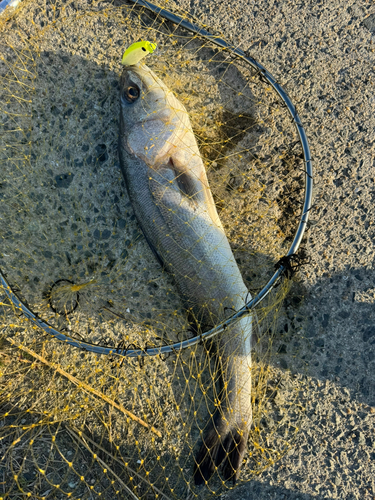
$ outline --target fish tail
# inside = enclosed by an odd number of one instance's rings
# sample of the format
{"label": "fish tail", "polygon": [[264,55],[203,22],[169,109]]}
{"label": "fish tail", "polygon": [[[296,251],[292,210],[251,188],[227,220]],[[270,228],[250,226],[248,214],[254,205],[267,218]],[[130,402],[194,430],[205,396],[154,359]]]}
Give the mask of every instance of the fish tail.
{"label": "fish tail", "polygon": [[194,481],[196,485],[201,485],[207,482],[220,465],[222,465],[222,474],[225,481],[232,480],[234,484],[238,476],[247,447],[248,430],[242,430],[236,426],[230,426],[224,419],[220,418],[218,425],[212,424],[202,440],[202,444],[196,456],[196,461],[194,471]]}

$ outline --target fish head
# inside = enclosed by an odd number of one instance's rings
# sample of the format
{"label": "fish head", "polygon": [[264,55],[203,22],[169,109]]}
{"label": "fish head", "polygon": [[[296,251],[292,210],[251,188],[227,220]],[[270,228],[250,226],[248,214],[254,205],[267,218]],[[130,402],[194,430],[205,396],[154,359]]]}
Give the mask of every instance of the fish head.
{"label": "fish head", "polygon": [[125,68],[122,74],[120,82],[120,87],[121,109],[126,123],[133,126],[143,122],[157,118],[164,120],[170,119],[171,111],[169,104],[170,98],[172,93],[158,77],[146,66],[133,65]]}
{"label": "fish head", "polygon": [[181,132],[188,119],[187,113],[185,108],[168,88],[147,65],[139,65],[127,66],[123,71],[120,81],[120,133],[123,146],[132,154],[152,165],[169,153],[171,149],[176,146],[176,138],[181,136]]}

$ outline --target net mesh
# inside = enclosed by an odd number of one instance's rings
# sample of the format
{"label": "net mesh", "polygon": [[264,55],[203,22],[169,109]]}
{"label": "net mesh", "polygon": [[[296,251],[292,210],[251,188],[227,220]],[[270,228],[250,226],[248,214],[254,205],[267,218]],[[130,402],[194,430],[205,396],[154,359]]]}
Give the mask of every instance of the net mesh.
{"label": "net mesh", "polygon": [[[23,1],[16,11],[7,10],[0,19],[0,171],[0,266],[14,292],[40,318],[67,335],[95,344],[143,349],[182,341],[223,321],[251,297],[234,293],[223,300],[225,307],[208,314],[210,298],[222,282],[206,282],[207,300],[194,302],[192,322],[176,273],[162,268],[143,235],[125,185],[118,156],[120,97],[121,55],[130,44],[141,39],[157,43],[158,51],[146,59],[147,65],[186,110],[198,146],[220,222],[208,226],[207,232],[221,224],[247,289],[254,296],[273,275],[275,263],[287,252],[300,211],[296,200],[302,200],[303,180],[301,149],[292,121],[280,99],[251,67],[211,43],[138,6],[106,1]],[[1,294],[0,399],[0,498],[178,498],[207,498],[232,488],[235,475],[243,483],[274,463],[289,450],[303,414],[298,402],[301,378],[280,369],[277,352],[280,347],[280,327],[284,320],[283,300],[289,288],[284,280],[252,313],[252,330],[238,329],[171,355],[131,359],[118,356],[100,356],[63,344],[36,327],[8,300],[3,289]],[[225,472],[219,460],[204,488],[195,486],[193,476],[199,465],[199,451],[212,422],[225,412],[225,401],[229,400],[229,360],[241,360],[252,336],[251,394],[252,420],[242,471]],[[208,276],[209,258],[191,278],[193,288],[200,290],[200,276]],[[191,21],[191,17],[171,1],[159,4]],[[142,93],[149,110],[140,121],[145,131],[152,112],[146,90]],[[165,243],[152,241],[155,252],[165,260]],[[197,232],[197,243],[203,239],[192,216],[186,223]],[[151,134],[142,146],[152,154],[154,139]],[[222,463],[232,450],[222,446]],[[180,205],[171,214],[181,220]],[[237,422],[234,427],[239,436],[243,429]],[[190,240],[189,252],[193,255],[196,247]],[[168,122],[159,135],[167,132]]]}

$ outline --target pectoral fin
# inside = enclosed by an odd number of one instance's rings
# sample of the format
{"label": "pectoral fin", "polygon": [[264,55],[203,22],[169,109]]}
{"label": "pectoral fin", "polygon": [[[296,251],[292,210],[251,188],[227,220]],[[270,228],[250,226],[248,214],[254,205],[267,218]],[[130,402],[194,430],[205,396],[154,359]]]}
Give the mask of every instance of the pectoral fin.
{"label": "pectoral fin", "polygon": [[181,181],[179,186],[176,174],[174,170],[172,160],[164,167],[160,167],[156,170],[152,169],[150,173],[149,182],[151,194],[156,204],[161,211],[168,210],[176,210],[181,204],[184,195],[185,197],[184,186]]}

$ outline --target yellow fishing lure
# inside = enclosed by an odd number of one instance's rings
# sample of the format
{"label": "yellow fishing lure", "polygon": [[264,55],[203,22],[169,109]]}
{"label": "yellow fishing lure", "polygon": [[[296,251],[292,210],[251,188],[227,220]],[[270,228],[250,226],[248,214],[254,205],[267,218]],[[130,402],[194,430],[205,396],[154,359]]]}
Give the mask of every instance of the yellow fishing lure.
{"label": "yellow fishing lure", "polygon": [[127,48],[123,55],[122,60],[122,64],[128,66],[135,65],[140,61],[146,56],[154,52],[156,48],[156,44],[148,41],[141,41],[133,44]]}

